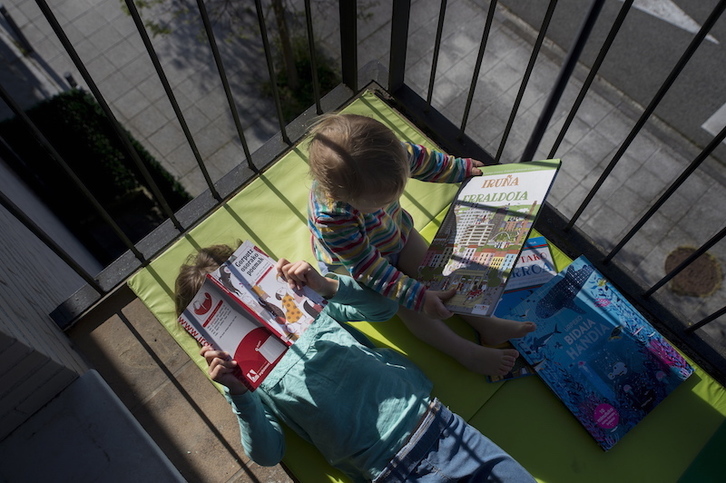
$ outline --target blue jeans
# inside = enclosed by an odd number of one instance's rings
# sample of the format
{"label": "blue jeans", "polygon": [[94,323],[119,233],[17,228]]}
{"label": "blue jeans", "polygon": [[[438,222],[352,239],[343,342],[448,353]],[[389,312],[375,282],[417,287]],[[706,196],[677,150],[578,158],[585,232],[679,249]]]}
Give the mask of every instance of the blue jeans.
{"label": "blue jeans", "polygon": [[531,483],[536,481],[520,464],[485,436],[436,400],[432,408],[428,411],[406,445],[400,450],[383,471],[373,482],[378,483],[407,482],[429,483],[440,482],[511,482],[515,483],[526,482]]}

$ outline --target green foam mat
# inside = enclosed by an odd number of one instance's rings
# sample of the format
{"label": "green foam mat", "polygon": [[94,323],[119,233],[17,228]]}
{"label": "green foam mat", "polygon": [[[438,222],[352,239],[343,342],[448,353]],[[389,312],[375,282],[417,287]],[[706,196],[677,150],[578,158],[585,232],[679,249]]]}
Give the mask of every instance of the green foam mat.
{"label": "green foam mat", "polygon": [[[434,383],[434,395],[519,459],[542,482],[676,481],[726,416],[726,396],[723,388],[700,370],[609,452],[602,452],[552,393],[534,376],[498,383],[487,383],[485,378],[467,371],[450,358],[427,346],[411,335],[398,319],[372,324],[361,322],[353,324],[379,345],[397,349],[415,361]],[[176,322],[172,296],[174,283],[179,267],[197,248],[218,243],[234,244],[239,240],[250,239],[275,258],[304,259],[314,263],[306,221],[306,208],[310,184],[305,145],[297,145],[271,167],[152,262],[129,279],[128,284],[172,336],[206,374],[206,364],[198,354],[198,345]],[[458,186],[419,182],[411,180],[401,203],[413,216],[416,227],[429,240],[433,237]],[[298,481],[308,483],[347,481],[340,473],[329,466],[315,449],[290,431],[286,431],[288,450],[283,462]],[[421,132],[372,93],[366,91],[343,111],[372,116],[392,128],[401,139],[435,147]],[[473,340],[475,334],[455,316],[448,323],[457,332]],[[569,260],[553,246],[557,268],[562,270]]]}

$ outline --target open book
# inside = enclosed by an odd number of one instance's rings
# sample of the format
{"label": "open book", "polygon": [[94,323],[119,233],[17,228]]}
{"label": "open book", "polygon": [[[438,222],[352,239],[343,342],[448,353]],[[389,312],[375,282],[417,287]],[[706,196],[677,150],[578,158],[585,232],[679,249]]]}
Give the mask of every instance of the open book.
{"label": "open book", "polygon": [[432,242],[420,268],[420,280],[433,290],[445,290],[456,286],[456,295],[445,303],[448,309],[456,313],[487,316],[492,314],[503,292],[511,272],[529,235],[561,164],[559,159],[521,163],[500,164],[482,167],[483,175],[470,178],[464,183],[458,193]]}
{"label": "open book", "polygon": [[180,324],[201,344],[209,343],[215,349],[228,352],[239,365],[238,377],[251,390],[256,389],[291,345],[297,340],[316,318],[326,303],[325,299],[306,286],[300,291],[292,289],[285,281],[278,278],[274,266],[276,262],[250,241],[245,241],[224,264],[208,275],[202,287],[179,317]]}

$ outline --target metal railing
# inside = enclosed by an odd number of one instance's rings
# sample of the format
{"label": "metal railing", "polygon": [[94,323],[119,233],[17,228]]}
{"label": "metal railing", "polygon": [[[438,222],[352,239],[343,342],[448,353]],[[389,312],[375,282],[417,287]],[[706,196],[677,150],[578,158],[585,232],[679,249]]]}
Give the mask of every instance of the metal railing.
{"label": "metal railing", "polygon": [[[412,8],[411,0],[393,0],[390,15],[391,28],[387,79],[364,77],[372,70],[358,65],[358,6],[356,1],[340,1],[338,10],[341,85],[326,96],[321,97],[317,78],[313,78],[315,105],[290,124],[284,123],[280,98],[277,90],[272,47],[269,42],[265,8],[261,0],[255,0],[255,9],[279,124],[279,134],[254,153],[250,152],[210,19],[203,0],[197,0],[198,11],[224,91],[239,140],[244,150],[248,170],[243,177],[241,165],[219,181],[213,182],[156,52],[133,0],[124,0],[209,190],[176,212],[172,211],[133,148],[103,95],[46,1],[35,1],[105,114],[111,121],[129,156],[137,165],[168,219],[140,243],[133,244],[98,202],[18,106],[9,92],[0,85],[1,98],[46,147],[128,249],[124,255],[95,276],[87,273],[2,193],[0,203],[47,245],[88,283],[53,314],[61,327],[69,327],[90,306],[119,285],[135,270],[142,266],[238,190],[241,186],[300,138],[308,121],[317,114],[344,104],[359,92],[362,84],[372,80],[381,85],[387,100],[412,119],[441,145],[452,151],[466,149],[469,154],[490,163],[500,162],[536,62],[539,58],[558,1],[551,0],[543,18],[496,153],[492,156],[470,137],[467,131],[473,102],[476,98],[482,64],[492,32],[492,23],[498,10],[497,0],[489,2],[486,18],[461,121],[458,126],[437,111],[433,102],[442,36],[447,14],[447,0],[441,0],[436,26],[433,54],[427,92],[419,96],[406,82],[406,59]],[[566,217],[549,204],[536,227],[571,256],[586,254],[606,276],[612,279],[641,310],[684,351],[694,358],[722,382],[726,379],[726,364],[722,349],[699,335],[698,330],[726,313],[726,306],[690,325],[658,295],[658,291],[691,264],[723,239],[726,228],[720,230],[674,269],[649,287],[645,287],[617,263],[620,250],[689,178],[724,140],[726,128],[713,138],[622,238],[614,241],[615,247],[607,254],[576,224],[635,138],[644,128],[656,109],[726,8],[726,1],[721,0],[715,7],[680,57],[607,166],[572,216]],[[520,159],[524,161],[532,159],[541,143],[600,13],[605,0],[595,0],[591,4],[568,50]],[[625,0],[611,26],[549,153],[549,158],[555,156],[633,6],[633,0]],[[316,48],[310,1],[305,0],[303,17],[312,65],[316,65]]]}

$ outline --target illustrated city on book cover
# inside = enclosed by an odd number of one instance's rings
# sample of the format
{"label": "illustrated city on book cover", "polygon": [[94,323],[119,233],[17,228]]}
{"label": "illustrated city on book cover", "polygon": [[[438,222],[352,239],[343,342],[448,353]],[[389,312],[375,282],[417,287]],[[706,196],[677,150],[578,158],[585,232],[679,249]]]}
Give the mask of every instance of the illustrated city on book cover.
{"label": "illustrated city on book cover", "polygon": [[420,279],[432,290],[445,290],[456,286],[456,295],[445,304],[454,313],[481,315],[491,315],[504,290],[508,278],[526,241],[553,182],[560,165],[560,159],[517,163],[501,164],[482,167],[483,175],[472,177],[463,184],[432,242],[420,268]]}
{"label": "illustrated city on book cover", "polygon": [[307,287],[295,290],[277,276],[274,260],[249,241],[245,241],[224,264],[208,275],[202,287],[178,319],[181,324],[200,344],[209,343],[215,348],[228,352],[239,365],[238,378],[252,390],[258,386],[288,349],[304,332],[319,314],[326,302],[322,297]]}
{"label": "illustrated city on book cover", "polygon": [[535,331],[520,339],[512,339],[512,343],[603,449],[608,450],[692,373],[693,369],[680,354],[584,257],[580,257],[504,316],[514,320],[528,320],[538,324]]}

